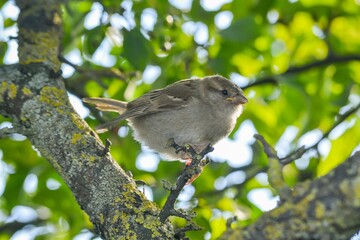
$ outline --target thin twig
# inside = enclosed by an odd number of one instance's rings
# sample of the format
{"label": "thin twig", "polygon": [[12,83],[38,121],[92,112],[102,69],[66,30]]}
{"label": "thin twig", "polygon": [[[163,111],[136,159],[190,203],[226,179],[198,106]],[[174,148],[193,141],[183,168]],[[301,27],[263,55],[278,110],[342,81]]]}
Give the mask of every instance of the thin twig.
{"label": "thin twig", "polygon": [[175,143],[173,139],[170,139],[168,145],[174,147],[176,151],[183,151],[190,154],[192,159],[191,164],[186,167],[177,180],[175,186],[171,187],[166,187],[171,191],[159,215],[160,221],[164,222],[168,217],[173,215],[176,211],[174,208],[175,203],[180,193],[189,180],[200,172],[203,166],[201,165],[206,165],[206,161],[202,161],[202,158],[208,153],[215,149],[210,145],[209,145],[202,151],[198,154],[193,147],[188,145],[186,146],[180,146]]}
{"label": "thin twig", "polygon": [[[286,165],[302,157],[304,153],[312,149],[317,148],[321,141],[328,137],[331,132],[339,125],[350,116],[360,109],[360,104],[341,115],[340,115],[336,122],[329,128],[317,142],[310,146],[306,148],[302,146],[286,156],[280,159],[282,165]],[[254,171],[250,174],[248,172],[249,169],[256,169],[256,167],[250,164],[239,168],[233,169],[235,170],[230,172],[239,171],[246,171],[247,177],[242,183],[230,185],[220,190],[208,192],[201,194],[201,196],[207,196],[219,194],[224,192],[230,188],[236,187],[238,189],[242,189],[243,186],[256,175],[262,172],[266,172],[268,168],[266,166],[258,169]]]}
{"label": "thin twig", "polygon": [[110,147],[112,143],[111,142],[109,139],[106,139],[105,145],[102,153],[102,156],[104,156],[110,151]]}
{"label": "thin twig", "polygon": [[60,54],[59,59],[60,61],[70,66],[76,70],[77,71],[82,72],[82,71],[79,66],[78,66],[75,64],[71,62],[63,56],[61,55]]}
{"label": "thin twig", "polygon": [[237,221],[238,220],[237,216],[233,216],[233,217],[228,218],[226,222],[226,228],[227,230],[231,229],[231,224]]}
{"label": "thin twig", "polygon": [[264,138],[264,137],[258,134],[256,134],[255,133],[254,138],[261,142],[264,147],[264,150],[266,154],[269,158],[274,158],[278,159],[277,153],[276,152],[273,147],[269,144],[267,142]]}
{"label": "thin twig", "polygon": [[360,61],[360,55],[354,55],[342,56],[328,55],[328,57],[324,59],[319,61],[306,64],[302,66],[296,67],[291,67],[285,72],[288,73],[296,73],[311,69],[311,68],[323,66],[335,63],[338,63],[350,61]]}
{"label": "thin twig", "polygon": [[319,67],[337,63],[339,63],[351,61],[360,61],[360,55],[337,56],[332,55],[328,55],[328,57],[322,60],[306,64],[301,66],[288,68],[284,73],[277,75],[260,78],[246,86],[242,87],[244,89],[260,85],[269,84],[278,84],[278,77],[288,74],[298,73],[304,71],[317,67]]}
{"label": "thin twig", "polygon": [[313,149],[317,148],[321,141],[328,137],[331,132],[339,125],[343,122],[350,116],[360,109],[360,104],[355,107],[348,110],[348,111],[343,114],[339,115],[338,119],[335,122],[323,135],[317,142],[310,146],[306,148],[303,146],[291,153],[285,157],[280,159],[282,164],[285,165],[294,161],[295,160],[299,159],[304,153],[312,149]]}
{"label": "thin twig", "polygon": [[[103,67],[99,69],[81,67],[73,63],[67,59],[63,56],[59,56],[59,60],[75,69],[75,71],[86,76],[86,80],[90,79],[88,78],[95,79],[103,88],[107,87],[102,83],[102,79],[105,78],[114,78],[119,79],[125,81],[130,78],[137,75],[137,73],[136,72],[125,74],[120,70],[116,68],[109,68]],[[77,81],[79,81],[79,77],[77,77]]]}
{"label": "thin twig", "polygon": [[307,151],[305,147],[306,146],[302,146],[296,150],[285,157],[284,158],[280,158],[280,161],[282,165],[286,165],[302,157],[305,152]]}
{"label": "thin twig", "polygon": [[189,222],[185,227],[176,229],[174,230],[175,234],[175,239],[179,239],[184,240],[189,239],[185,237],[185,233],[188,231],[197,231],[202,229],[202,228],[198,226],[193,222]]}
{"label": "thin twig", "polygon": [[3,138],[10,136],[12,134],[13,134],[17,133],[15,129],[16,128],[3,127],[5,128],[1,128],[0,131],[0,139]]}
{"label": "thin twig", "polygon": [[280,163],[280,161],[275,149],[264,139],[264,137],[258,134],[254,134],[254,138],[261,142],[264,148],[264,150],[268,158],[268,166],[269,166],[267,171],[268,177],[268,181],[271,187],[275,189],[279,196],[281,201],[286,201],[290,199],[291,197],[291,190],[287,184],[285,183],[282,172],[282,166]]}

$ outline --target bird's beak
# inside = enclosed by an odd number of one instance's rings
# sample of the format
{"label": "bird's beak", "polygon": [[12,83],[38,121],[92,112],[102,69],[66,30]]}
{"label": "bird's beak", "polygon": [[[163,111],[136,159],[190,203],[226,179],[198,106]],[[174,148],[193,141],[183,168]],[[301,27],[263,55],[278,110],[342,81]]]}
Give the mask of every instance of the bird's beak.
{"label": "bird's beak", "polygon": [[238,105],[240,104],[244,104],[248,102],[248,100],[244,95],[240,94],[241,95],[238,95],[234,97],[227,98],[226,100],[230,101],[234,104]]}

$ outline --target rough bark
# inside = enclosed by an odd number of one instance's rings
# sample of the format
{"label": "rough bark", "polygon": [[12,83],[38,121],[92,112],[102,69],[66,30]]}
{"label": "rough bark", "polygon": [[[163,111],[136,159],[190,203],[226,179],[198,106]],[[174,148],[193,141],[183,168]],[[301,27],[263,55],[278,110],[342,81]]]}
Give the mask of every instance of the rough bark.
{"label": "rough bark", "polygon": [[0,66],[0,114],[12,118],[14,129],[10,131],[25,135],[40,152],[53,166],[65,181],[73,193],[80,206],[89,216],[97,231],[103,238],[110,239],[120,238],[127,239],[172,239],[175,233],[169,221],[160,222],[158,215],[160,210],[154,203],[146,199],[144,195],[138,190],[135,183],[119,166],[110,155],[97,136],[78,115],[71,106],[61,76],[58,56],[61,40],[62,26],[60,10],[60,5],[59,1],[38,0],[36,1],[16,1],[21,11],[18,21],[19,31],[19,65]]}
{"label": "rough bark", "polygon": [[40,152],[53,166],[65,181],[71,190],[82,209],[88,214],[98,233],[106,239],[120,238],[131,239],[135,238],[140,239],[172,239],[173,231],[171,225],[161,223],[158,217],[159,209],[138,190],[135,183],[119,166],[113,159],[96,135],[77,114],[69,103],[66,91],[60,78],[53,77],[53,72],[42,64],[31,64],[23,65],[1,66],[0,71],[0,113],[11,118],[16,132],[25,135]]}
{"label": "rough bark", "polygon": [[240,228],[230,229],[223,235],[222,239],[285,239],[336,239],[340,240],[345,239],[350,239],[360,228],[360,152],[357,152],[345,162],[327,175],[312,182],[309,181],[298,184],[293,190],[290,197],[283,202],[275,209],[262,215],[255,223],[245,228]]}
{"label": "rough bark", "polygon": [[[159,220],[160,209],[137,190],[135,183],[116,163],[96,135],[76,113],[69,102],[59,70],[61,65],[58,60],[61,38],[62,26],[59,2],[54,0],[16,1],[21,10],[18,22],[19,30],[19,65],[0,66],[0,114],[11,118],[15,129],[7,131],[20,133],[26,136],[45,158],[51,163],[68,185],[82,209],[88,214],[98,233],[105,239],[173,239],[174,231],[168,220],[163,223]],[[360,153],[357,153],[346,162],[328,175],[316,181],[302,183],[295,187],[290,198],[275,209],[265,214],[254,224],[246,228],[230,230],[224,234],[223,239],[348,239],[360,226]]]}

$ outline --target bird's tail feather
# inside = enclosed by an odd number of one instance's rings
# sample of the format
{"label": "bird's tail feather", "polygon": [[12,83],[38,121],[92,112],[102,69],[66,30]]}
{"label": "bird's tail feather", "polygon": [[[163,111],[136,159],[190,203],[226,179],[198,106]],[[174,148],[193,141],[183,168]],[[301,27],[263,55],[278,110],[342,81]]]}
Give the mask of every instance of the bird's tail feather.
{"label": "bird's tail feather", "polygon": [[108,111],[117,112],[121,114],[126,111],[127,102],[120,101],[112,99],[102,98],[82,98],[83,102],[88,103],[95,106],[96,108],[97,109],[101,111]]}
{"label": "bird's tail feather", "polygon": [[[116,100],[104,98],[82,98],[83,102],[93,105],[99,110],[102,111],[106,111],[117,112],[121,114],[126,111],[127,103],[128,102],[124,102]],[[104,123],[96,127],[96,132],[99,133],[103,133],[117,126],[120,121],[124,120],[124,117],[120,116],[119,117],[109,122]]]}

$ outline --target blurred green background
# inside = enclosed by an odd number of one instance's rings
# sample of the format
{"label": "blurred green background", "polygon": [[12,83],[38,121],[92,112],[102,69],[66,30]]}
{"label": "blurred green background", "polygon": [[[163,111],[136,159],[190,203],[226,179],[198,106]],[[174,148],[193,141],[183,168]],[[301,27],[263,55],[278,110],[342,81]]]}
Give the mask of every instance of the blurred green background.
{"label": "blurred green background", "polygon": [[[216,239],[224,232],[227,218],[238,216],[237,225],[245,226],[254,222],[262,213],[275,207],[277,198],[267,181],[267,161],[261,146],[253,138],[254,132],[263,135],[276,149],[281,158],[303,145],[311,147],[302,158],[284,167],[284,178],[291,187],[299,182],[324,175],[349,157],[356,149],[360,150],[360,129],[359,110],[334,127],[339,115],[360,105],[360,0],[246,0],[160,1],[103,0],[99,1],[68,1],[62,6],[64,29],[62,48],[64,80],[74,107],[94,127],[102,121],[109,119],[115,115],[102,115],[83,106],[78,98],[100,96],[129,101],[153,89],[160,88],[179,80],[197,76],[220,74],[230,79],[242,87],[249,100],[231,137],[215,146],[216,150],[211,156],[213,162],[207,166],[202,174],[192,185],[185,188],[176,206],[197,211],[196,222],[204,229],[186,234],[191,239]],[[88,217],[80,209],[70,191],[51,166],[23,136],[14,135],[10,138],[0,140],[0,239],[90,239],[94,237]],[[108,138],[112,141],[111,153],[123,169],[132,172],[135,179],[145,181],[147,186],[139,186],[147,196],[161,206],[165,201],[168,193],[161,187],[161,178],[174,182],[185,165],[179,162],[161,161],[159,157],[133,140],[129,128],[125,125],[101,136],[102,140]],[[13,1],[0,1],[0,64],[17,63],[17,28],[16,21],[19,11]],[[0,128],[10,125],[11,120],[0,116]],[[183,219],[173,218],[174,225],[181,227],[186,223]]]}

